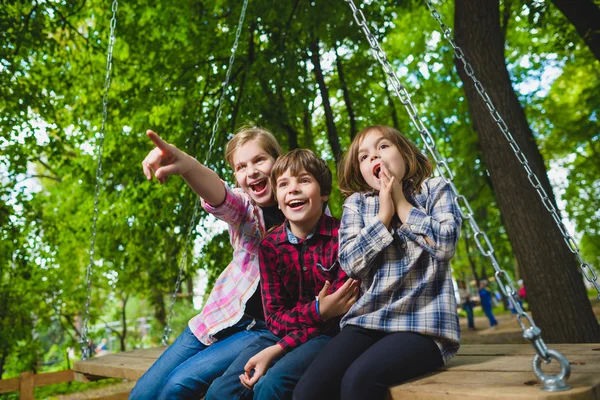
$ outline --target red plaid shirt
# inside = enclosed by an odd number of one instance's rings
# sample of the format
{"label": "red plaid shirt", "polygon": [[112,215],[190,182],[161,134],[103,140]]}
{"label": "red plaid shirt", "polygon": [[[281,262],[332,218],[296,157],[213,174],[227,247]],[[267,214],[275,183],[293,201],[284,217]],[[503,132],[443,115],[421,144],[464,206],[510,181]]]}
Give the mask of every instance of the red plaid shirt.
{"label": "red plaid shirt", "polygon": [[287,222],[274,230],[263,239],[260,248],[260,281],[266,322],[272,332],[280,338],[279,345],[287,352],[307,341],[322,334],[335,335],[339,330],[339,317],[324,321],[317,312],[315,299],[327,279],[332,285],[329,294],[334,292],[346,282],[347,276],[339,266],[338,259],[338,232],[340,221],[324,214],[319,221],[313,233],[304,240],[296,238],[287,228]]}

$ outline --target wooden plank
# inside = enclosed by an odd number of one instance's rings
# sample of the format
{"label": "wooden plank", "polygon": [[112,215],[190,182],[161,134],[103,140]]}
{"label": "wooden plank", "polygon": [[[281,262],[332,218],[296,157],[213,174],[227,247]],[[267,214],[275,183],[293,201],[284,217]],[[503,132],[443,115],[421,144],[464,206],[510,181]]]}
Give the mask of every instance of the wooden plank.
{"label": "wooden plank", "polygon": [[[498,344],[472,344],[468,345],[462,345],[459,351],[458,355],[529,355],[533,355],[535,352],[532,346],[528,344],[518,344],[514,345]],[[594,354],[600,357],[600,343],[594,344],[548,344],[549,348],[556,350],[566,355],[584,354]]]}
{"label": "wooden plank", "polygon": [[74,374],[72,370],[64,370],[66,371],[61,371],[49,373],[44,373],[35,375],[34,380],[34,386],[37,387],[66,382],[70,382],[74,380]]}
{"label": "wooden plank", "polygon": [[34,400],[34,372],[28,371],[20,374],[19,395],[19,400]]}
{"label": "wooden plank", "polygon": [[[392,399],[448,399],[503,399],[507,398],[528,399],[574,399],[579,400],[600,399],[600,344],[556,344],[549,347],[565,354],[571,363],[572,374],[569,383],[575,388],[569,391],[549,393],[540,390],[540,385],[533,373],[531,365],[534,350],[530,344],[503,345],[463,345],[458,355],[441,371],[391,389]],[[76,379],[92,380],[102,377],[111,377],[137,380],[163,352],[165,348],[144,349],[109,355],[75,363]],[[547,366],[543,365],[544,372],[555,374],[558,370],[558,364],[554,362]]]}
{"label": "wooden plank", "polygon": [[98,397],[94,399],[96,400],[128,400],[130,392],[131,391],[123,391],[125,392],[116,393],[101,397]]}
{"label": "wooden plank", "polygon": [[[100,357],[96,357],[89,360],[75,362],[73,369],[76,373],[76,381],[82,379],[85,381],[95,380],[95,377],[108,377],[135,380],[139,379],[143,374],[154,362],[161,355],[165,348],[156,349],[138,350],[107,355]],[[92,375],[87,377],[81,375]]]}
{"label": "wooden plank", "polygon": [[395,400],[405,399],[426,400],[440,399],[447,400],[472,399],[511,399],[594,400],[600,399],[600,376],[596,373],[579,373],[572,376],[568,383],[574,388],[563,392],[546,392],[540,390],[540,385],[533,374],[525,374],[520,372],[472,371],[445,371],[428,375],[395,387],[390,390],[391,398]]}
{"label": "wooden plank", "polygon": [[[571,364],[571,377],[568,382],[574,388],[564,392],[545,392],[540,390],[541,386],[532,370],[531,364],[534,351],[530,345],[468,345],[462,346],[457,356],[448,363],[443,370],[395,387],[390,390],[391,399],[402,399],[430,400],[439,399],[449,400],[460,399],[551,399],[596,400],[600,398],[600,344],[554,344],[549,347],[564,354]],[[553,362],[549,365],[541,364],[545,373],[556,374],[559,370],[558,363]]]}
{"label": "wooden plank", "polygon": [[0,380],[0,393],[6,393],[16,391],[20,390],[19,389],[19,378],[12,378],[10,379]]}
{"label": "wooden plank", "polygon": [[[446,365],[442,370],[461,371],[487,371],[510,372],[521,372],[533,374],[532,367],[532,356],[527,355],[507,356],[472,356],[457,356]],[[592,355],[588,355],[584,356],[580,355],[572,355],[567,357],[571,365],[572,374],[580,372],[587,373],[598,373],[600,376],[600,360],[598,356]],[[558,374],[560,370],[559,362],[554,361],[548,365],[542,362],[542,368],[545,373]]]}

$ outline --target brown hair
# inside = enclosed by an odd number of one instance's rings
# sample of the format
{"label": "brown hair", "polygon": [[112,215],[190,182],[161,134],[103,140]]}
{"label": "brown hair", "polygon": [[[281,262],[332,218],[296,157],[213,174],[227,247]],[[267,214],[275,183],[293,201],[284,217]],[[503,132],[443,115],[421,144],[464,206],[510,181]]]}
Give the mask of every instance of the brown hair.
{"label": "brown hair", "polygon": [[260,146],[272,157],[276,159],[281,155],[282,151],[280,146],[273,134],[267,130],[257,127],[242,127],[238,132],[226,145],[225,156],[226,161],[233,170],[234,168],[234,163],[233,159],[235,154],[238,149],[251,140],[257,140]]}
{"label": "brown hair", "polygon": [[274,197],[276,197],[277,186],[276,182],[279,177],[289,170],[292,176],[298,176],[304,170],[315,178],[319,185],[321,196],[326,196],[331,193],[332,185],[332,174],[327,164],[312,151],[307,149],[295,149],[278,158],[271,171],[271,179]]}
{"label": "brown hair", "polygon": [[378,132],[385,138],[391,141],[398,149],[406,166],[406,173],[402,181],[403,189],[411,194],[420,193],[421,185],[426,178],[430,176],[433,170],[431,163],[425,155],[399,131],[391,127],[380,125],[366,127],[354,138],[338,169],[338,181],[342,192],[346,197],[356,192],[367,192],[373,190],[366,182],[363,177],[360,170],[360,164],[358,161],[358,152],[360,144],[369,133]]}

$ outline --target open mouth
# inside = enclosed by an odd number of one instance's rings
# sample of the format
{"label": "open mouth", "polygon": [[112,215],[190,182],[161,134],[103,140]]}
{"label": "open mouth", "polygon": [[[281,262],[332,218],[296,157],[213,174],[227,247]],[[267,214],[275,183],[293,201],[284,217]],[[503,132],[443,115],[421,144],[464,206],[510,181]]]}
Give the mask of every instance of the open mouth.
{"label": "open mouth", "polygon": [[378,179],[380,178],[381,168],[381,164],[378,164],[374,166],[373,171],[374,176]]}
{"label": "open mouth", "polygon": [[252,190],[254,194],[261,194],[266,189],[267,183],[267,179],[263,179],[263,180],[256,182],[253,183],[249,185],[250,189]]}
{"label": "open mouth", "polygon": [[305,200],[293,200],[287,203],[288,207],[292,209],[292,210],[296,210],[301,208],[308,202]]}

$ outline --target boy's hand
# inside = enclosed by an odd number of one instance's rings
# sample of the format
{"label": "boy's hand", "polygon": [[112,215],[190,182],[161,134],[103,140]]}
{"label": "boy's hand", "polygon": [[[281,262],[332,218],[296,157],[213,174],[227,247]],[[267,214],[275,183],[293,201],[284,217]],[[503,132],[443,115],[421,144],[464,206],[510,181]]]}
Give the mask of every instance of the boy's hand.
{"label": "boy's hand", "polygon": [[353,279],[348,279],[334,294],[327,295],[331,285],[329,281],[326,281],[318,296],[319,300],[319,312],[322,319],[327,320],[334,317],[345,314],[358,299],[358,281]]}
{"label": "boy's hand", "polygon": [[[254,385],[258,382],[259,378],[265,374],[275,360],[283,356],[285,351],[277,344],[276,344],[263,350],[251,358],[248,361],[244,368],[244,373],[239,376],[241,382],[247,389],[252,390]],[[251,377],[251,371],[255,371]]]}
{"label": "boy's hand", "polygon": [[392,195],[395,182],[395,177],[391,176],[391,179],[389,172],[385,166],[385,164],[382,164],[381,177],[381,187],[379,193],[380,206],[378,214],[379,220],[389,229],[392,218],[396,211],[396,209]]}
{"label": "boy's hand", "polygon": [[156,146],[146,157],[142,163],[144,173],[147,179],[152,180],[152,173],[161,184],[165,182],[169,176],[174,174],[183,175],[191,169],[193,161],[191,157],[174,146],[162,140],[157,134],[150,130],[145,133]]}

